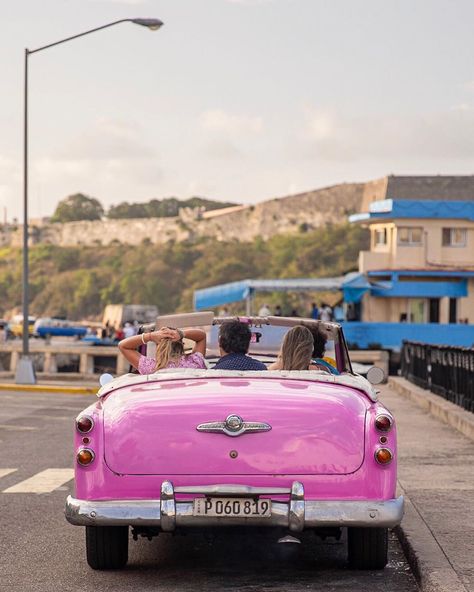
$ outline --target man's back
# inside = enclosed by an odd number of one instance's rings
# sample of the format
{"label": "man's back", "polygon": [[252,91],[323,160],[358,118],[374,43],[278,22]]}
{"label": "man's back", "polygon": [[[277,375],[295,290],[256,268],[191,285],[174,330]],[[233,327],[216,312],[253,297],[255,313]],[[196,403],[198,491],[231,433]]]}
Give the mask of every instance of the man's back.
{"label": "man's back", "polygon": [[214,369],[235,370],[267,370],[265,364],[243,353],[229,353],[220,358],[214,367]]}

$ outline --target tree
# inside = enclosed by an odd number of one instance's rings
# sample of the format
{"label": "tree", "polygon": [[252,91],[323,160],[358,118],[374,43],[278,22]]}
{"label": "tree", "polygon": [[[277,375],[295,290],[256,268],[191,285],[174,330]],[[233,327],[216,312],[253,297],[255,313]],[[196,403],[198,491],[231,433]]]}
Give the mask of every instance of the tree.
{"label": "tree", "polygon": [[214,210],[236,205],[235,203],[227,202],[220,202],[198,197],[193,197],[186,200],[181,200],[175,197],[169,197],[161,200],[153,199],[146,203],[133,203],[123,202],[115,206],[111,206],[107,214],[108,218],[113,219],[129,219],[133,218],[174,217],[178,216],[180,208],[189,207],[202,207],[206,210]]}
{"label": "tree", "polygon": [[85,220],[100,220],[104,213],[104,209],[98,200],[87,196],[81,193],[77,193],[66,198],[60,201],[57,206],[52,218],[51,221],[60,223],[67,222]]}

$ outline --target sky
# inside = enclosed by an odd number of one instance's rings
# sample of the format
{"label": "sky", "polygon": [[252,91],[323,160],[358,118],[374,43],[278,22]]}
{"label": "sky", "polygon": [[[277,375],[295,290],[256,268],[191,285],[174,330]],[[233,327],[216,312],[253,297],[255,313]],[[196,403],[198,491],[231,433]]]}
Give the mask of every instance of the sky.
{"label": "sky", "polygon": [[150,17],[164,20],[164,27],[154,32],[127,22],[29,56],[30,185],[29,204],[30,217],[50,216],[60,200],[77,191],[98,199],[106,210],[112,205],[175,196],[184,199],[195,195],[247,204],[339,183],[374,179],[389,174],[474,174],[474,2],[465,0],[2,0],[0,26],[0,219],[22,218],[24,48],[34,49],[121,18]]}

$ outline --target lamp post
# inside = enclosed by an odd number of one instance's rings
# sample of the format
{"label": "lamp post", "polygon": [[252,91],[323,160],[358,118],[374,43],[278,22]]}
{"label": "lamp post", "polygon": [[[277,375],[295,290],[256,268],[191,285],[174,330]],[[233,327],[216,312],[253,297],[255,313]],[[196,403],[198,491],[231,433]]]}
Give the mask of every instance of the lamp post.
{"label": "lamp post", "polygon": [[32,50],[25,48],[24,89],[24,167],[23,171],[24,189],[24,196],[23,205],[24,209],[23,232],[23,270],[22,279],[23,323],[22,346],[22,354],[17,366],[15,379],[17,384],[35,384],[36,380],[33,364],[29,354],[29,292],[28,231],[28,60],[30,55],[38,52],[124,22],[129,22],[146,27],[151,30],[158,30],[163,24],[159,19],[139,18],[134,19],[122,19],[104,25]]}

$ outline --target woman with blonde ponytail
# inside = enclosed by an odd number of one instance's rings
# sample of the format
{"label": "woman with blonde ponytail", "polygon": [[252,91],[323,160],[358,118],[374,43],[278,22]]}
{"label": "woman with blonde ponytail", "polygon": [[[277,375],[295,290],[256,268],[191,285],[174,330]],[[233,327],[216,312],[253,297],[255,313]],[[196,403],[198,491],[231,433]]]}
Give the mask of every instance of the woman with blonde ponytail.
{"label": "woman with blonde ponytail", "polygon": [[281,348],[276,362],[269,366],[268,370],[308,370],[311,363],[313,348],[313,337],[309,329],[300,325],[296,325],[285,334]]}
{"label": "woman with blonde ponytail", "polygon": [[[206,368],[204,356],[206,352],[206,333],[199,329],[189,329],[185,330],[163,327],[156,331],[128,337],[119,342],[118,346],[120,351],[131,365],[138,370],[140,374],[151,374],[164,368]],[[136,350],[140,346],[146,344],[151,341],[156,342],[156,357],[145,357]],[[183,342],[184,337],[195,342],[193,349],[190,354],[185,354]]]}

